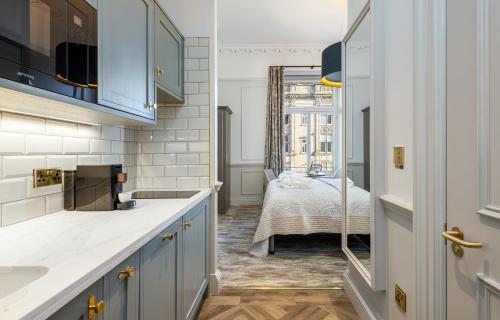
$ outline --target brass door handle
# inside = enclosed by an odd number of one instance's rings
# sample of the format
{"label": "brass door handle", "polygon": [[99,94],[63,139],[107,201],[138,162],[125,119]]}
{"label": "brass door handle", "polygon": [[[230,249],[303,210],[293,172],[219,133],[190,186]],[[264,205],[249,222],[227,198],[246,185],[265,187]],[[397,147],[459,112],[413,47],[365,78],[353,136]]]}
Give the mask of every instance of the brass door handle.
{"label": "brass door handle", "polygon": [[96,303],[95,300],[95,296],[91,295],[89,298],[88,303],[88,319],[90,320],[94,319],[95,316],[99,314],[104,310],[105,306],[105,302],[102,300],[101,300]]}
{"label": "brass door handle", "polygon": [[464,234],[462,230],[458,227],[453,227],[451,231],[443,231],[442,236],[446,239],[453,242],[452,249],[455,255],[459,257],[463,257],[463,247],[468,248],[473,248],[475,249],[484,247],[481,242],[470,242],[464,241]]}
{"label": "brass door handle", "polygon": [[122,280],[126,278],[134,277],[135,275],[136,270],[135,269],[133,266],[127,266],[125,269],[121,270],[118,274],[118,279]]}
{"label": "brass door handle", "polygon": [[162,240],[173,240],[174,236],[174,234],[170,232],[165,233],[162,237]]}
{"label": "brass door handle", "polygon": [[188,229],[188,228],[192,227],[192,221],[185,221],[184,224],[184,229]]}

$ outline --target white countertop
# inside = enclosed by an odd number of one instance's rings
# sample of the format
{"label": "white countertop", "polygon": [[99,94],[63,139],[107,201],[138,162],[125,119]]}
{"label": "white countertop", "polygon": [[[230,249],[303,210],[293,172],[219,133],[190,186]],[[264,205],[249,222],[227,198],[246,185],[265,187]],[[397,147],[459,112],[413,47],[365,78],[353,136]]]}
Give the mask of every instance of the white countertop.
{"label": "white countertop", "polygon": [[151,199],[137,200],[137,207],[132,210],[95,212],[63,211],[10,226],[0,229],[0,266],[43,266],[49,268],[48,273],[21,289],[16,291],[0,300],[0,320],[19,319],[45,319],[67,303],[166,228],[208,196],[210,190],[203,190],[189,199]]}

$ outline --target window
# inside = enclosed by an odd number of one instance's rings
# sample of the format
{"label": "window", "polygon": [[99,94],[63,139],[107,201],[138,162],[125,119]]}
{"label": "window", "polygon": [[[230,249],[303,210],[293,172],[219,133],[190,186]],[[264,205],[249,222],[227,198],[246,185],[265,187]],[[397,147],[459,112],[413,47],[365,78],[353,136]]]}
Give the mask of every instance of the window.
{"label": "window", "polygon": [[308,125],[308,124],[309,120],[308,122],[309,117],[308,113],[303,113],[302,116],[301,125]]}
{"label": "window", "polygon": [[303,81],[287,79],[285,74],[284,112],[285,136],[283,148],[284,152],[285,170],[291,170],[301,172],[307,171],[311,163],[321,163],[323,171],[331,172],[337,169],[340,162],[338,143],[339,118],[337,112],[340,102],[340,89],[319,85],[320,79]]}

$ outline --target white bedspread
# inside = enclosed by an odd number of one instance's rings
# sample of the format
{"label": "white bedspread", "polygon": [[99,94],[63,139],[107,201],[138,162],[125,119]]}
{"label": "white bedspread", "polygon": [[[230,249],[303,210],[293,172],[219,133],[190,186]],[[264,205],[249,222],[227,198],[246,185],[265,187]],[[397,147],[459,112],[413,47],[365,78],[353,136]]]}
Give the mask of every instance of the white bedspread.
{"label": "white bedspread", "polygon": [[[341,209],[342,203],[340,188],[340,179],[323,178],[314,180],[308,189],[286,189],[281,187],[278,180],[271,181],[266,191],[261,218],[253,240],[251,254],[261,257],[268,255],[269,238],[274,235],[306,234],[319,233],[342,233],[342,213]],[[349,190],[349,200],[348,204],[350,213],[347,219],[347,233],[352,234],[370,234],[370,194],[366,191],[353,185]]]}

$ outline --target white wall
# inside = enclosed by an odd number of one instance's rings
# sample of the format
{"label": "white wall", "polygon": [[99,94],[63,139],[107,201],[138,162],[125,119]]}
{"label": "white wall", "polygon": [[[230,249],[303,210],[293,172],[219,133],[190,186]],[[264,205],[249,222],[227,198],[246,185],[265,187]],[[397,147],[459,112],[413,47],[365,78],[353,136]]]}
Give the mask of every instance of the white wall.
{"label": "white wall", "polygon": [[262,203],[263,197],[263,179],[267,93],[267,74],[269,65],[321,65],[321,48],[308,48],[304,46],[288,47],[277,45],[271,45],[266,47],[258,46],[219,47],[219,91],[218,95],[219,105],[229,106],[234,112],[231,118],[231,205],[258,205]]}
{"label": "white wall", "polygon": [[[413,104],[413,65],[414,61],[413,52],[413,1],[382,0],[377,2],[377,9],[374,18],[379,32],[375,31],[376,38],[372,41],[376,54],[382,54],[386,65],[379,71],[378,77],[384,79],[384,94],[386,113],[386,188],[385,192],[392,197],[412,208],[413,204]],[[387,290],[383,292],[375,292],[370,288],[359,283],[354,284],[375,313],[386,319],[392,320],[407,319],[415,319],[415,272],[417,265],[415,260],[414,247],[413,221],[396,210],[386,210],[387,246]],[[393,156],[392,151],[394,146],[405,146],[405,166],[404,170],[395,169],[392,162]],[[400,286],[407,293],[407,309],[406,313],[399,310],[394,300],[394,285]],[[357,12],[362,6],[359,1],[350,0],[349,21],[352,22],[355,18],[353,12]],[[360,275],[351,264],[348,271],[356,276]]]}

